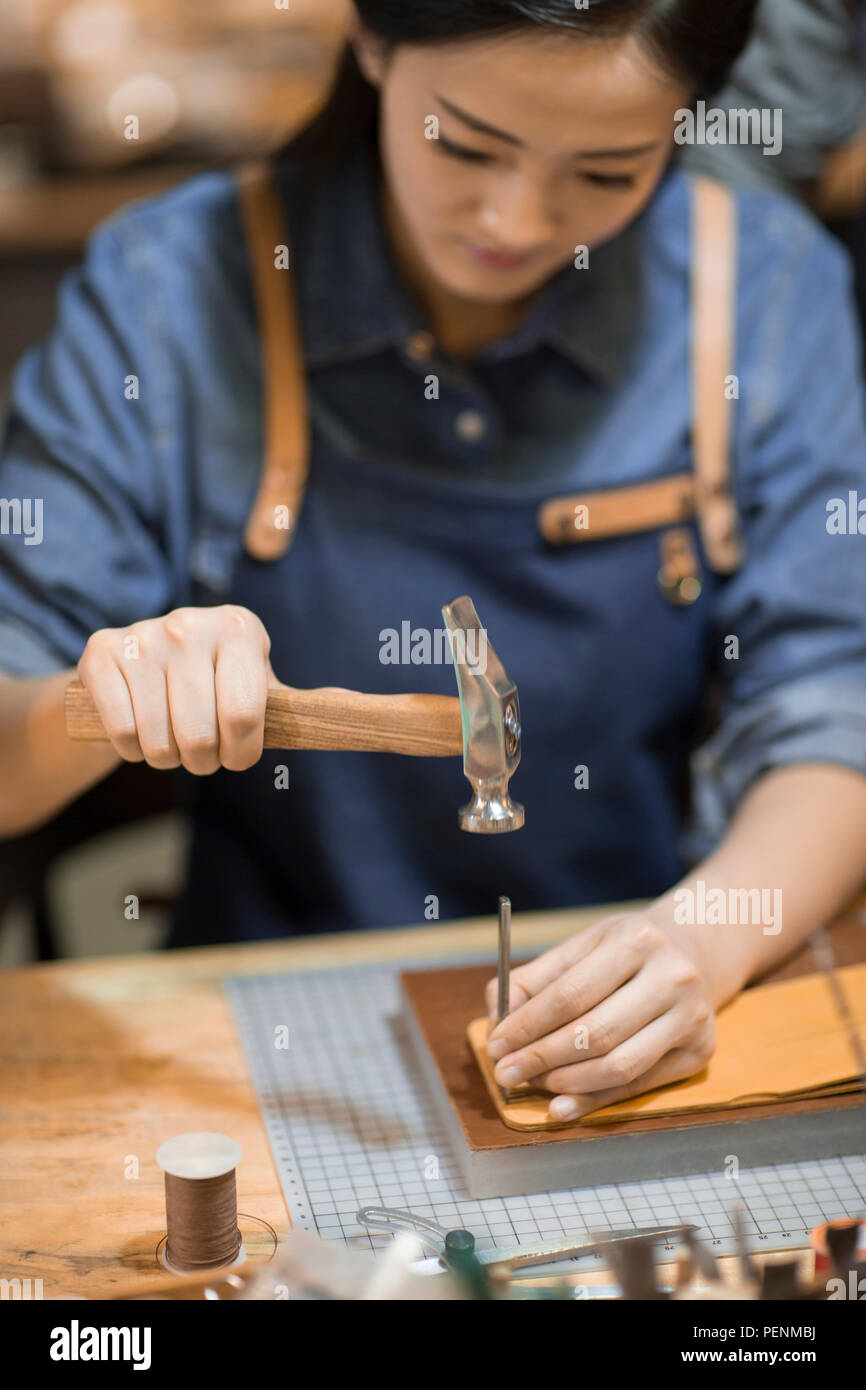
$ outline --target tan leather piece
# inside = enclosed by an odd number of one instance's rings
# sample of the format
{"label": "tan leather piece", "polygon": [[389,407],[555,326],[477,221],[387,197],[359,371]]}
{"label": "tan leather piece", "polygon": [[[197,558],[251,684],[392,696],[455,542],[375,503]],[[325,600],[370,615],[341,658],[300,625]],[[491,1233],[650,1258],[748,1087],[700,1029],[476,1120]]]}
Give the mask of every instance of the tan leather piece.
{"label": "tan leather piece", "polygon": [[710,568],[721,574],[731,574],[743,562],[739,521],[731,483],[731,456],[733,403],[726,393],[726,379],[733,373],[736,359],[735,336],[738,235],[735,197],[728,187],[709,178],[696,177],[693,184],[692,277],[692,338],[693,446],[697,512],[702,539]]}
{"label": "tan leather piece", "polygon": [[284,215],[268,163],[245,165],[238,173],[239,192],[256,302],[262,361],[264,458],[258,493],[245,529],[245,547],[253,557],[264,561],[275,560],[289,548],[295,533],[307,483],[310,448],[306,377],[300,327],[291,270],[276,267],[277,247],[289,246]]}
{"label": "tan leather piece", "polygon": [[541,533],[548,542],[555,545],[571,544],[608,538],[647,530],[690,519],[695,515],[695,484],[692,474],[682,473],[662,479],[627,487],[552,499],[539,508],[538,523]]}
{"label": "tan leather piece", "polygon": [[[717,1047],[708,1065],[693,1077],[601,1109],[578,1122],[552,1122],[546,1117],[551,1096],[525,1085],[510,1092],[507,1106],[493,1077],[493,1065],[486,1055],[487,1018],[473,1019],[466,1033],[498,1114],[510,1128],[528,1130],[573,1128],[575,1124],[596,1126],[643,1117],[677,1116],[696,1111],[725,1111],[777,1101],[850,1093],[862,1087],[856,1057],[825,975],[813,974],[753,988],[742,993],[716,1016]],[[862,1037],[866,1030],[866,963],[839,969],[837,974]]]}

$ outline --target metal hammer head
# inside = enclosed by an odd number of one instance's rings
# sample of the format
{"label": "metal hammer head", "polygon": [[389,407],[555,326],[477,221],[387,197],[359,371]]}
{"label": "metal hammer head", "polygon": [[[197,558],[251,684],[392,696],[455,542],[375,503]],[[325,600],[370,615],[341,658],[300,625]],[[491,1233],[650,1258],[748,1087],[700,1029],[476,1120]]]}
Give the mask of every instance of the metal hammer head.
{"label": "metal hammer head", "polygon": [[521,754],[521,729],[517,690],[489,643],[471,599],[463,595],[442,609],[455,666],[462,720],[464,771],[473,788],[474,798],[458,812],[461,829],[475,833],[502,833],[518,829],[524,825],[524,808],[509,798],[509,780],[519,763]]}

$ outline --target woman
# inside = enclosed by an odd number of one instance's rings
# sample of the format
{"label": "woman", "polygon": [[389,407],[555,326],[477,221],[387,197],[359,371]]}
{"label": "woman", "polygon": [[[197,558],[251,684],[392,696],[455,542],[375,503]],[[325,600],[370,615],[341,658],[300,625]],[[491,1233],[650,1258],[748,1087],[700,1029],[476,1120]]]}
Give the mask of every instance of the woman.
{"label": "woman", "polygon": [[[212,173],[120,214],[94,235],[83,271],[65,284],[55,333],[18,370],[0,475],[5,496],[44,499],[44,543],[2,538],[1,829],[10,834],[41,821],[125,759],[193,773],[195,841],[172,944],[382,925],[483,912],[506,889],[520,908],[650,898],[646,912],[609,916],[513,975],[511,1017],[490,1036],[503,1085],[531,1077],[552,1094],[551,1114],[562,1119],[697,1071],[713,1050],[713,1012],[845,903],[866,875],[866,613],[862,537],[829,533],[825,504],[866,488],[866,443],[845,262],[805,213],[770,195],[738,194],[737,357],[703,401],[738,398],[732,451],[743,555],[725,559],[732,526],[696,525],[681,508],[653,525],[643,485],[690,476],[691,187],[670,162],[681,111],[718,87],[748,37],[751,0],[603,0],[581,9],[568,0],[357,0],[358,26],[328,111],[281,159],[276,177],[299,309],[312,436],[310,476],[289,545],[270,547],[255,508],[263,448],[262,369],[242,207],[233,178]],[[441,604],[470,593],[520,691],[527,746],[514,788],[528,815],[519,836],[467,837],[454,824],[462,784],[458,762],[367,755],[262,753],[263,705],[273,683],[454,694],[447,667],[383,663],[387,632],[436,627]],[[721,724],[703,754],[698,794],[720,841],[688,876],[678,843],[684,776],[714,675],[725,684]],[[556,545],[538,524],[546,504],[603,493],[631,498],[645,519],[594,538],[584,544]],[[62,693],[76,672],[94,697],[111,744],[73,745],[63,732]],[[773,913],[729,928],[699,909],[708,893],[757,892]],[[278,235],[264,283],[287,263]],[[575,1056],[575,1020],[589,1045]]]}

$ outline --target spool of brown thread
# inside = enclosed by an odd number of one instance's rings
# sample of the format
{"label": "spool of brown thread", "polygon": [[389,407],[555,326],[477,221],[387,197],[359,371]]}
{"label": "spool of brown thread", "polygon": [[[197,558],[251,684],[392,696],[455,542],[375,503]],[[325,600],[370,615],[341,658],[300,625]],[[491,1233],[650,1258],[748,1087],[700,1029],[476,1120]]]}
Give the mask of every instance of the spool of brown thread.
{"label": "spool of brown thread", "polygon": [[243,1247],[237,1223],[236,1168],[242,1156],[240,1146],[226,1136],[208,1132],[193,1132],[176,1136],[162,1144],[155,1155],[165,1174],[166,1236],[163,1261],[167,1268],[182,1273],[221,1267],[238,1262]]}

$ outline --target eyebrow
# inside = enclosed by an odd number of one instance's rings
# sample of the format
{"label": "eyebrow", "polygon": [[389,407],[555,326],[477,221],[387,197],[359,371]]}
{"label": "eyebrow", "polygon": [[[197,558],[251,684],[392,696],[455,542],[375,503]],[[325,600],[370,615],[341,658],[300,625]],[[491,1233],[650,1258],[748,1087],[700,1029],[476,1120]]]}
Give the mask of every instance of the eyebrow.
{"label": "eyebrow", "polygon": [[[520,139],[489,124],[472,115],[444,98],[434,93],[435,98],[446,111],[472,129],[478,132],[504,141],[513,146],[523,147],[524,143]],[[658,149],[658,141],[652,141],[643,144],[630,147],[579,151],[574,154],[574,159],[626,159]]]}

